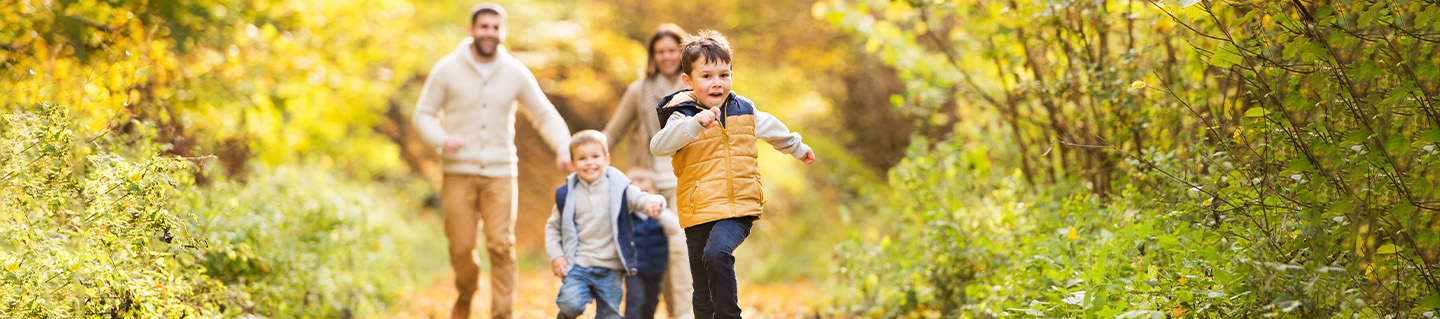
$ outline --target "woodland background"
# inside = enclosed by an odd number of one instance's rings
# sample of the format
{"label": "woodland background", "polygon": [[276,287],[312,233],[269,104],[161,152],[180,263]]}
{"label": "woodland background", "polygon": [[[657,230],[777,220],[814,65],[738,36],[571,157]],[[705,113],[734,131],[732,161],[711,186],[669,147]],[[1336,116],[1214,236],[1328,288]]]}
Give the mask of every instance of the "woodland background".
{"label": "woodland background", "polygon": [[[1440,227],[1436,161],[1440,159],[1439,5],[1434,1],[1064,1],[876,0],[653,2],[633,0],[509,1],[508,49],[530,67],[573,131],[601,128],[646,61],[642,39],[661,23],[720,30],[735,47],[735,89],[803,134],[822,160],[808,167],[773,151],[760,155],[769,204],[739,257],[742,286],[800,283],[813,295],[802,311],[774,317],[1381,317],[1432,317],[1440,302]],[[436,151],[420,142],[408,118],[430,66],[465,37],[470,1],[21,1],[0,6],[0,160],[0,317],[378,317],[448,272],[439,225]],[[523,274],[544,273],[543,226],[550,191],[563,177],[547,159],[553,156],[524,120],[518,122],[522,188],[517,234]]]}

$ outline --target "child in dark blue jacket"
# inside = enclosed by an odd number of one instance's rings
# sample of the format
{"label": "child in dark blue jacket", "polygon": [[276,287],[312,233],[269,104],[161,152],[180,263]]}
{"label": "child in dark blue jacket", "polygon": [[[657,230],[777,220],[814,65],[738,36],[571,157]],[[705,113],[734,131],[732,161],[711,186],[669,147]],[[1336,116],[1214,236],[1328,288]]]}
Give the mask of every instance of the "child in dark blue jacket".
{"label": "child in dark blue jacket", "polygon": [[[636,249],[638,267],[635,274],[625,278],[626,293],[624,310],[626,319],[653,319],[658,303],[662,280],[668,267],[670,250],[668,239],[661,222],[678,223],[678,218],[672,211],[666,210],[654,218],[640,216],[634,217],[634,241]],[[633,185],[650,194],[659,194],[655,184],[654,173],[644,168],[633,168],[628,175]]]}

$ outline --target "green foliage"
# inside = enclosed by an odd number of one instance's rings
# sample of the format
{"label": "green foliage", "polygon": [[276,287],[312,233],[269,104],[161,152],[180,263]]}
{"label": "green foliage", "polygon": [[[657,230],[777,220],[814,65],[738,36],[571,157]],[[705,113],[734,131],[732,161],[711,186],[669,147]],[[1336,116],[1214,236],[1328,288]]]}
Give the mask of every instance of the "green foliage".
{"label": "green foliage", "polygon": [[88,138],[75,131],[76,121],[67,108],[39,102],[20,112],[6,114],[0,134],[4,157],[0,185],[6,195],[0,198],[0,251],[4,288],[0,293],[0,315],[36,318],[82,317],[176,317],[213,315],[223,298],[224,287],[207,277],[199,264],[211,242],[198,234],[186,221],[189,212],[175,210],[171,204],[190,183],[186,162],[178,158],[148,157],[131,160],[103,150],[127,142],[110,136]]}
{"label": "green foliage", "polygon": [[194,227],[214,242],[227,243],[225,247],[211,250],[201,262],[207,274],[225,284],[243,300],[238,306],[244,311],[272,317],[329,318],[378,314],[401,292],[409,291],[429,282],[429,275],[445,266],[443,246],[437,223],[418,220],[419,216],[398,207],[396,195],[382,195],[394,187],[368,186],[313,167],[283,166],[272,168],[257,168],[246,182],[222,181],[183,202],[197,211]]}
{"label": "green foliage", "polygon": [[[878,214],[894,215],[894,221],[877,232],[856,234],[853,240],[835,249],[841,260],[838,274],[841,288],[837,312],[874,317],[990,317],[999,316],[1144,318],[1187,315],[1218,317],[1242,317],[1307,311],[1306,304],[1334,305],[1334,312],[1370,316],[1378,312],[1367,300],[1379,300],[1352,288],[1356,274],[1339,265],[1306,265],[1276,258],[1285,253],[1258,241],[1260,232],[1241,222],[1212,223],[1212,216],[1168,209],[1171,205],[1152,200],[1153,192],[1126,186],[1109,203],[1100,201],[1073,183],[1037,190],[1026,184],[1015,170],[1008,174],[991,168],[981,141],[960,145],[943,142],[933,145],[918,144],[903,163],[891,171],[889,188],[872,192]],[[1172,159],[1157,162],[1167,168],[1184,165],[1184,161]]]}
{"label": "green foliage", "polygon": [[825,1],[816,4],[829,21],[866,39],[866,49],[896,68],[908,91],[907,96],[891,98],[895,107],[922,120],[921,125],[951,127],[964,117],[982,116],[990,119],[970,122],[984,126],[1020,149],[1015,159],[1027,183],[1057,182],[1072,176],[1084,178],[1094,193],[1103,197],[1110,195],[1122,157],[1103,148],[1112,147],[1138,153],[1153,145],[1170,148],[1176,142],[1156,135],[1199,132],[1198,122],[1183,120],[1180,108],[1153,107],[1143,83],[1156,78],[1172,84],[1182,77],[1203,72],[1203,68],[1175,63],[1185,43],[1170,38],[1172,27],[1161,23],[1166,18],[1153,8],[1139,1],[1094,1],[1086,2],[1020,1],[998,2],[953,0],[945,1]]}
{"label": "green foliage", "polygon": [[154,155],[160,147],[132,135],[83,136],[73,128],[79,125],[68,108],[42,103],[5,116],[0,147],[6,150],[0,187],[9,195],[0,198],[1,271],[0,316],[47,318],[74,317],[172,317],[254,314],[275,317],[337,317],[378,313],[399,292],[425,282],[440,262],[421,257],[443,255],[433,243],[441,241],[433,225],[401,216],[401,208],[380,201],[396,198],[375,186],[361,186],[322,169],[292,167],[258,170],[247,182],[218,181],[203,189],[193,185],[191,161],[207,161]]}
{"label": "green foliage", "polygon": [[1439,53],[1426,35],[1435,32],[1434,25],[1411,25],[1408,20],[1435,10],[1434,6],[1416,2],[1373,3],[1345,2],[1312,8],[1288,3],[1205,3],[1196,15],[1216,23],[1196,25],[1215,56],[1228,51],[1234,63],[1210,63],[1247,90],[1230,107],[1245,114],[1228,118],[1220,130],[1233,131],[1233,138],[1216,143],[1226,159],[1237,164],[1234,169],[1201,171],[1208,177],[1193,180],[1208,190],[1189,200],[1214,204],[1206,213],[1225,214],[1218,222],[1249,225],[1261,261],[1285,266],[1255,267],[1249,275],[1273,279],[1251,281],[1260,300],[1276,305],[1293,304],[1305,315],[1399,313],[1408,314],[1435,307],[1421,304],[1423,298],[1440,293],[1440,282],[1435,279],[1439,241],[1429,239],[1440,227],[1432,184],[1438,178],[1432,141],[1423,136],[1440,126],[1434,102],[1440,95],[1440,75],[1428,71]]}
{"label": "green foliage", "polygon": [[[894,99],[897,107],[929,117],[958,121],[947,142],[913,144],[905,162],[890,171],[890,189],[866,192],[873,201],[853,210],[894,211],[895,220],[840,247],[842,290],[838,312],[886,317],[981,317],[1004,316],[1149,318],[1168,317],[1332,317],[1429,316],[1440,303],[1435,267],[1440,265],[1440,224],[1433,187],[1440,122],[1433,101],[1440,97],[1440,72],[1435,72],[1434,4],[1418,1],[1336,3],[1187,1],[1138,4],[1124,1],[980,4],[963,1],[926,2],[830,1],[829,21],[870,38],[872,51],[886,58],[910,84],[907,94]],[[1052,35],[1025,33],[1033,26],[1058,26]],[[1048,140],[1053,148],[1038,149],[1026,143]],[[921,42],[940,31],[950,37]]]}

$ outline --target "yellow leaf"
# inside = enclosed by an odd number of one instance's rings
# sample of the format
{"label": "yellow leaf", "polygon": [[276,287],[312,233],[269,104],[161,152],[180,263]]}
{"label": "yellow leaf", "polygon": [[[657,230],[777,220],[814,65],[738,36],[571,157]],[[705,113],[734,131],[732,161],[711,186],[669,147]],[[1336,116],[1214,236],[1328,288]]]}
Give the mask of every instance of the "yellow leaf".
{"label": "yellow leaf", "polygon": [[1154,23],[1155,29],[1160,33],[1164,33],[1172,29],[1175,25],[1175,20],[1167,16],[1163,16],[1158,18]]}
{"label": "yellow leaf", "polygon": [[1074,227],[1073,226],[1069,227],[1068,226],[1068,231],[1066,235],[1067,239],[1076,239],[1077,237],[1076,231]]}
{"label": "yellow leaf", "polygon": [[1145,82],[1136,80],[1138,81],[1131,82],[1133,83],[1130,86],[1131,89],[1142,89],[1147,87],[1147,85]]}

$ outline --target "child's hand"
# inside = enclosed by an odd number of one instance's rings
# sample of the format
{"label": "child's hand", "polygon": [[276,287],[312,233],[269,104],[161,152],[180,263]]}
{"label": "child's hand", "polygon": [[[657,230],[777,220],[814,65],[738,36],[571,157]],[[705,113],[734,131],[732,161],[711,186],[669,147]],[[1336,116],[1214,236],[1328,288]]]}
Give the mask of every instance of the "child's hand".
{"label": "child's hand", "polygon": [[566,275],[565,269],[568,268],[568,262],[564,256],[557,258],[551,262],[552,271],[555,275],[560,278],[564,278]]}
{"label": "child's hand", "polygon": [[815,155],[814,154],[812,149],[805,154],[800,159],[803,163],[808,165],[813,163],[816,159]]}
{"label": "child's hand", "polygon": [[702,126],[706,128],[712,127],[720,122],[716,119],[718,118],[720,112],[717,106],[711,108],[696,114],[695,117]]}
{"label": "child's hand", "polygon": [[657,217],[662,211],[665,207],[664,202],[660,200],[653,200],[646,203],[646,213],[651,217]]}

